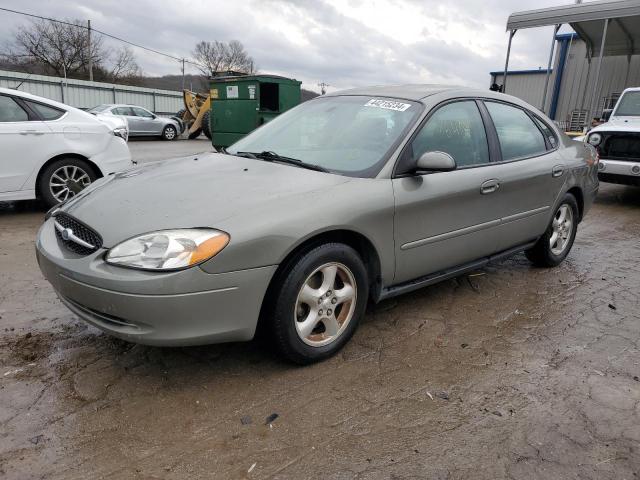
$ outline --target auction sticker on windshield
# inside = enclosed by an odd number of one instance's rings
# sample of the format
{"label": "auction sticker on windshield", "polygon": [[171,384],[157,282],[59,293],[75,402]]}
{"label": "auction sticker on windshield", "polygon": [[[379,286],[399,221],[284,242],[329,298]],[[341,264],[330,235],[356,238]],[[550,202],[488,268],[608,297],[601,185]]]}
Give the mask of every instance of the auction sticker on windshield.
{"label": "auction sticker on windshield", "polygon": [[408,104],[394,101],[378,99],[370,99],[364,106],[370,107],[374,107],[392,110],[399,111],[405,111],[412,105]]}

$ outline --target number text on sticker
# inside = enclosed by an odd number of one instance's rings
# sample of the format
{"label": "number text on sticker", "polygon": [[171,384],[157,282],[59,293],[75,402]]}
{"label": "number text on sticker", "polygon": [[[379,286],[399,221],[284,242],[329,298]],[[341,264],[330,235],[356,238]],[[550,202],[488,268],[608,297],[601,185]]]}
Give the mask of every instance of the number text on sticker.
{"label": "number text on sticker", "polygon": [[405,111],[412,105],[408,104],[394,101],[378,99],[371,99],[364,105],[370,107],[374,107],[392,110],[399,111]]}

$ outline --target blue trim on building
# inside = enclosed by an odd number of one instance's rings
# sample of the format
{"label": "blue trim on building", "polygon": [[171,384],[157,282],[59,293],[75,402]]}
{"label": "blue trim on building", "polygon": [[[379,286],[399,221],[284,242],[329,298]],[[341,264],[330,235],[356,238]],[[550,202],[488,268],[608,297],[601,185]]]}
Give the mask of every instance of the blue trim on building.
{"label": "blue trim on building", "polygon": [[559,59],[552,97],[549,112],[549,117],[554,120],[556,115],[558,104],[562,80],[567,57],[569,44],[573,37],[570,33],[559,38],[556,35],[556,38],[560,44],[560,48]]}
{"label": "blue trim on building", "polygon": [[[544,69],[532,69],[528,70],[513,70],[515,71],[509,70],[508,72],[508,76],[520,74],[546,74],[548,70]],[[503,75],[505,71],[501,70],[503,71],[498,71],[490,72],[490,75]]]}
{"label": "blue trim on building", "polygon": [[572,39],[576,40],[580,38],[578,34],[574,32],[575,33],[569,33],[557,34],[556,36],[556,40],[562,40],[566,39],[570,40]]}

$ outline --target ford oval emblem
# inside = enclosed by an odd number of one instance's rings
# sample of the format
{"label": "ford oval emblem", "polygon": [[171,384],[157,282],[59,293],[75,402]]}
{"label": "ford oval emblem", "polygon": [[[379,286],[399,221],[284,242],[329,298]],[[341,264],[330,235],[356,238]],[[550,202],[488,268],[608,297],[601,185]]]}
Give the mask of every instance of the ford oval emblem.
{"label": "ford oval emblem", "polygon": [[61,236],[63,240],[68,241],[73,234],[73,230],[70,228],[65,228],[65,229],[61,231]]}

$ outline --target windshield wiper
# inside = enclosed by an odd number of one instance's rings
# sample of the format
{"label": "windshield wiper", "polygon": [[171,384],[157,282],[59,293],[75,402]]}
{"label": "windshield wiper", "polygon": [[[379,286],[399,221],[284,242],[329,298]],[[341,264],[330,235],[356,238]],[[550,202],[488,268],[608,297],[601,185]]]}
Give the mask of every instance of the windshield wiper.
{"label": "windshield wiper", "polygon": [[280,155],[272,151],[264,151],[260,152],[238,152],[234,155],[269,161],[275,161],[292,165],[316,171],[328,173],[329,170],[317,165],[308,163],[298,159]]}

